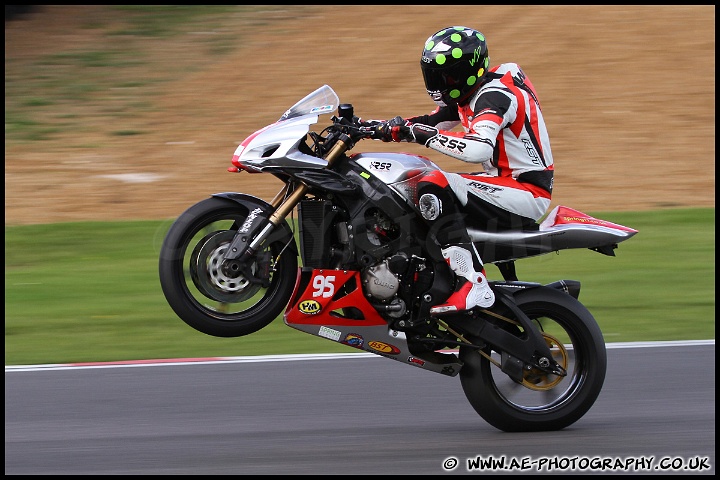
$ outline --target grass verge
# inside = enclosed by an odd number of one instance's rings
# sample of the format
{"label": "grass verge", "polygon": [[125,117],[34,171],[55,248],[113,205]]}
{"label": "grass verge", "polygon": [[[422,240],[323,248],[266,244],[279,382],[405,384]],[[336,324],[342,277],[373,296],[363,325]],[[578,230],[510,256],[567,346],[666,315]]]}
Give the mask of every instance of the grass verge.
{"label": "grass verge", "polygon": [[[160,221],[55,224],[5,227],[5,365],[12,365],[166,358],[180,358],[295,353],[352,352],[350,347],[306,334],[285,326],[281,317],[256,334],[233,339],[209,337],[185,325],[168,306],[161,291],[157,272],[159,248],[172,220]],[[575,279],[583,283],[580,299],[595,316],[608,342],[668,340],[715,339],[715,316],[714,209],[681,209],[644,212],[594,213],[596,217],[636,228],[640,233],[619,247],[614,258],[586,250],[569,250],[518,261],[517,268],[520,279],[545,283],[561,279]],[[487,266],[490,279],[501,278],[493,266]]]}

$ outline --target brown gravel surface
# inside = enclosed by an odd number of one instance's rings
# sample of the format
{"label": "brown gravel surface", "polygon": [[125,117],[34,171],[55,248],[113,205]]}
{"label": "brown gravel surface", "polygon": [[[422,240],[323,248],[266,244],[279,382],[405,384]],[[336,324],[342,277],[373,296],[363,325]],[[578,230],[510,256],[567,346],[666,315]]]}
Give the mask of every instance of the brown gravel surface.
{"label": "brown gravel surface", "polygon": [[[215,192],[240,191],[271,199],[280,186],[272,176],[227,173],[235,146],[255,130],[277,119],[290,104],[323,84],[329,84],[362,118],[387,118],[426,113],[434,106],[425,92],[418,65],[424,39],[442,27],[459,24],[477,28],[487,36],[492,65],[513,60],[521,65],[537,87],[551,136],[556,168],[554,202],[588,212],[715,206],[715,6],[614,6],[387,6],[308,6],[227,15],[215,31],[191,32],[174,42],[145,41],[145,69],[126,68],[117,75],[140,75],[154,90],[120,115],[109,115],[115,91],[99,92],[95,104],[62,104],[34,108],[48,119],[71,118],[75,127],[62,129],[42,141],[22,141],[8,136],[6,115],[5,176],[5,225],[93,220],[172,219],[189,206]],[[107,42],[106,30],[123,22],[108,6],[44,6],[37,11],[5,25],[6,107],[14,99],[6,84],[10,75],[23,75],[39,57],[86,49]],[[469,171],[474,168],[419,146],[365,141],[354,151],[406,151],[424,154],[449,171]],[[212,34],[232,47],[232,52],[213,56],[195,47],[199,39]]]}

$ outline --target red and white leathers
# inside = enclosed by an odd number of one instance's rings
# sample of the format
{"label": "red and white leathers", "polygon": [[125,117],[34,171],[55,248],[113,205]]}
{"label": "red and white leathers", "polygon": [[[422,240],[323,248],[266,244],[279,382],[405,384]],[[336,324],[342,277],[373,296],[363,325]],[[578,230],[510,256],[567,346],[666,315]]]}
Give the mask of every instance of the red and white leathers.
{"label": "red and white leathers", "polygon": [[[506,63],[490,69],[477,92],[470,97],[467,103],[455,107],[441,104],[430,114],[405,119],[412,124],[422,124],[436,127],[439,132],[426,143],[427,147],[463,161],[484,166],[484,173],[447,173],[434,172],[418,182],[418,206],[425,219],[432,223],[440,221],[443,216],[460,212],[471,218],[476,227],[492,230],[531,228],[550,206],[554,168],[548,133],[535,89],[529,79],[516,63]],[[488,307],[486,295],[492,292],[485,277],[482,261],[471,243],[452,241],[439,235],[443,253],[453,271],[460,277],[472,283],[470,288],[461,280],[460,287],[445,304],[431,308],[431,313],[470,309],[474,306]],[[473,274],[463,275],[450,258],[457,255],[456,248],[462,244],[474,258]],[[449,131],[459,124],[463,126],[464,132]],[[459,210],[454,204],[456,199],[460,204]]]}
{"label": "red and white leathers", "polygon": [[[548,133],[535,89],[529,79],[516,63],[506,63],[490,69],[482,85],[466,104],[456,107],[440,106],[429,115],[407,118],[410,123],[420,123],[438,128],[439,134],[426,145],[439,152],[469,163],[482,164],[485,173],[475,174],[447,173],[447,182],[463,206],[478,199],[513,214],[536,221],[544,215],[550,205],[554,170],[553,160]],[[465,132],[453,132],[449,130],[461,123]]]}

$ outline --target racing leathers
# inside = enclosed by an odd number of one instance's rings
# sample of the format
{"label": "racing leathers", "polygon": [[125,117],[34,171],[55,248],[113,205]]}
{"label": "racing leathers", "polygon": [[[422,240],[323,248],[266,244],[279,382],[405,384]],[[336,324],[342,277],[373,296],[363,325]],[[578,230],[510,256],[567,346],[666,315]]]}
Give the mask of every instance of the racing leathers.
{"label": "racing leathers", "polygon": [[[417,142],[439,152],[469,163],[482,165],[484,173],[452,173],[435,171],[423,177],[417,184],[417,205],[424,219],[431,225],[436,225],[435,234],[447,262],[459,280],[456,290],[445,303],[430,309],[434,315],[471,309],[476,306],[487,308],[494,304],[494,294],[487,281],[481,258],[468,235],[465,218],[471,219],[473,226],[488,231],[535,228],[538,221],[550,207],[554,168],[549,136],[534,86],[516,63],[505,63],[490,69],[478,90],[463,105],[449,106],[437,100],[438,106],[431,114],[398,119],[389,122],[392,140]],[[450,131],[461,124],[464,131]]]}

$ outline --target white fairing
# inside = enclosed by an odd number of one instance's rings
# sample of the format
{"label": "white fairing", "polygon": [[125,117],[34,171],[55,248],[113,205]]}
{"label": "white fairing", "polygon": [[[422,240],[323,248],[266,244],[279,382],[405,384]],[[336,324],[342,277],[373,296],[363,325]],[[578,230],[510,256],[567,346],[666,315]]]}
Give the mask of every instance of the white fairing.
{"label": "white fairing", "polygon": [[354,160],[369,172],[391,187],[408,201],[412,202],[415,197],[416,182],[410,180],[416,177],[433,170],[439,170],[438,166],[428,159],[416,155],[397,153],[364,153],[355,155]]}
{"label": "white fairing", "polygon": [[[311,169],[327,167],[327,160],[300,151],[300,146],[305,140],[311,125],[316,124],[320,115],[333,113],[339,107],[339,97],[329,86],[324,85],[302,99],[284,113],[278,121],[252,134],[236,149],[233,159],[233,164],[254,171],[261,171],[273,167],[294,167]],[[365,153],[354,156],[355,161],[370,173],[393,188],[411,203],[415,195],[415,182],[408,181],[417,176],[440,168],[429,160],[416,155],[397,153]]]}
{"label": "white fairing", "polygon": [[299,146],[305,139],[311,125],[317,123],[321,114],[331,114],[336,110],[339,104],[339,98],[329,85],[324,85],[302,99],[286,111],[277,122],[267,126],[251,135],[238,146],[233,157],[233,162],[248,167],[252,170],[261,171],[265,168],[278,166],[291,167],[320,168],[327,166],[327,162],[323,159],[303,153],[299,150]]}
{"label": "white fairing", "polygon": [[300,143],[304,141],[305,137],[309,131],[310,125],[317,123],[319,115],[306,115],[293,119],[275,123],[258,132],[236,149],[235,155],[240,162],[255,169],[260,170],[267,167],[280,166],[293,166],[311,168],[321,168],[327,166],[327,161],[320,158],[302,153],[298,149]]}

